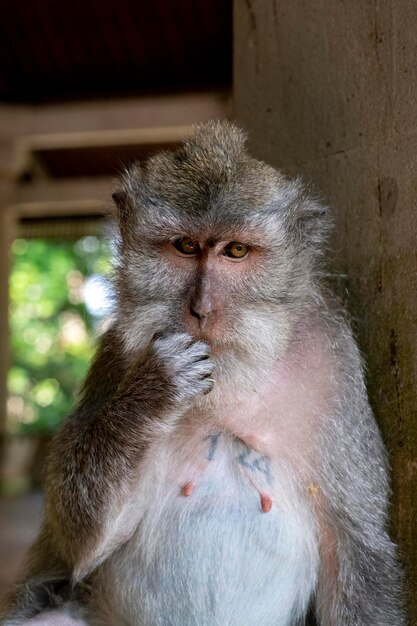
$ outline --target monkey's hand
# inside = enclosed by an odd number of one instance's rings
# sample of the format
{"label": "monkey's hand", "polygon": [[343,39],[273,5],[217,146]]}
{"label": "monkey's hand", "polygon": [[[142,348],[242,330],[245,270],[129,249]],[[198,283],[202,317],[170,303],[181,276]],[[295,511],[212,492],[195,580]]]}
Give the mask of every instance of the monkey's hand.
{"label": "monkey's hand", "polygon": [[190,335],[178,333],[156,339],[154,343],[155,355],[160,361],[167,380],[167,390],[177,403],[181,404],[192,399],[197,395],[209,393],[213,387],[214,381],[212,377],[214,365],[209,356],[209,347],[206,343],[199,341],[194,341]]}
{"label": "monkey's hand", "polygon": [[177,333],[156,338],[153,343],[147,361],[146,366],[150,378],[149,382],[154,391],[161,399],[165,397],[167,405],[175,408],[191,401],[195,396],[208,393],[212,390],[214,382],[212,377],[214,365],[209,355],[209,346],[201,341],[196,341],[189,335],[182,333]]}

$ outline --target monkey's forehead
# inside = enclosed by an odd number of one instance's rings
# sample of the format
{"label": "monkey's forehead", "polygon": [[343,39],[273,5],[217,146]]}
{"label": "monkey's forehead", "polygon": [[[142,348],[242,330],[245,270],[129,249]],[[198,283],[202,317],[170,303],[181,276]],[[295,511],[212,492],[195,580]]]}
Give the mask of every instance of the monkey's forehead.
{"label": "monkey's forehead", "polygon": [[251,222],[255,216],[273,212],[278,214],[296,201],[300,201],[303,191],[300,181],[289,179],[270,167],[253,160],[225,175],[218,167],[194,168],[172,166],[172,162],[167,158],[166,167],[162,167],[163,155],[158,155],[145,170],[136,168],[128,172],[124,178],[122,191],[125,195],[130,206],[142,217],[170,215],[186,221],[191,220],[200,227],[215,224],[224,226],[226,222],[233,224]]}
{"label": "monkey's forehead", "polygon": [[130,199],[132,204],[150,205],[153,200],[156,205],[168,204],[180,211],[188,211],[194,214],[211,211],[216,207],[242,215],[267,208],[287,194],[294,195],[294,182],[269,165],[251,157],[246,148],[246,135],[240,128],[230,122],[216,120],[195,127],[193,135],[183,143],[181,147],[174,152],[166,151],[159,152],[141,165],[136,164],[126,172],[122,182],[124,191]]}
{"label": "monkey's forehead", "polygon": [[273,230],[291,205],[302,202],[305,195],[303,186],[299,180],[291,180],[270,166],[251,157],[245,147],[245,135],[232,124],[221,122],[213,122],[200,126],[193,137],[185,142],[177,152],[161,152],[149,159],[143,166],[136,164],[127,171],[122,181],[122,192],[125,202],[136,215],[137,222],[143,229],[147,227],[169,232],[207,233],[207,238],[218,239],[236,235],[244,229],[263,228],[264,232]]}
{"label": "monkey's forehead", "polygon": [[171,193],[166,195],[143,189],[139,197],[134,197],[127,219],[127,227],[134,230],[139,237],[151,241],[173,241],[184,236],[214,244],[220,241],[236,240],[262,247],[275,247],[282,244],[287,236],[287,220],[292,201],[286,192],[276,191],[255,200],[248,194],[234,193],[229,189],[208,197],[196,199],[195,195],[178,195]]}
{"label": "monkey's forehead", "polygon": [[267,165],[245,156],[233,161],[219,161],[219,159],[210,159],[208,154],[203,158],[177,163],[173,155],[160,155],[148,163],[143,175],[143,182],[150,192],[153,192],[161,198],[175,204],[178,208],[185,207],[193,210],[206,211],[217,205],[221,205],[247,212],[269,206],[283,190],[292,185],[282,174]]}

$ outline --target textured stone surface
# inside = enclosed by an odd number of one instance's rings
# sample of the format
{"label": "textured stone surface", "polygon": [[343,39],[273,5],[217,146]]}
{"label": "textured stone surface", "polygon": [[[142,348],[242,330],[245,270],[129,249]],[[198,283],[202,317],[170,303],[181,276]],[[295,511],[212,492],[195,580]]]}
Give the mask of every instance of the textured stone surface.
{"label": "textured stone surface", "polygon": [[235,0],[235,78],[234,93],[236,117],[251,133],[252,151],[259,157],[291,173],[301,173],[314,182],[336,213],[337,230],[332,243],[337,269],[348,276],[349,304],[361,348],[368,364],[368,385],[372,404],[389,450],[393,472],[393,531],[400,543],[409,584],[411,624],[417,624],[417,277],[417,39],[415,31],[417,4],[409,0],[365,0],[361,2],[289,0]]}

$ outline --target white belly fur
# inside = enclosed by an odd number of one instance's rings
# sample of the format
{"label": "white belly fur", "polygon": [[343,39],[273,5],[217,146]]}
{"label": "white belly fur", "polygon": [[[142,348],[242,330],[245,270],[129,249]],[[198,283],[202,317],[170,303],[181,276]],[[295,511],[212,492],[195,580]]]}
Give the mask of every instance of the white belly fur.
{"label": "white belly fur", "polygon": [[[155,459],[154,467],[145,483],[151,496],[146,499],[146,510],[133,537],[106,563],[101,566],[98,578],[104,604],[111,605],[111,624],[130,626],[291,626],[305,613],[316,583],[318,556],[315,528],[311,512],[298,495],[294,477],[286,466],[269,466],[269,460],[250,449],[240,440],[227,435],[214,433],[211,437],[177,448],[173,443],[168,445],[164,455]],[[272,498],[272,509],[263,513],[260,503],[260,493],[265,493]],[[181,492],[181,486],[192,482],[192,493],[186,498]],[[172,460],[175,456],[177,467],[173,470]],[[99,597],[96,606],[102,604]]]}

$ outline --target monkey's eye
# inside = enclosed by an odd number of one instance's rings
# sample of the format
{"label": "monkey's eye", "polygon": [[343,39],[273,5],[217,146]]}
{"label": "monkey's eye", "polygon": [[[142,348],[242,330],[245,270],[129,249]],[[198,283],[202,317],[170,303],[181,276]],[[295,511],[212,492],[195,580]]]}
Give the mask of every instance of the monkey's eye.
{"label": "monkey's eye", "polygon": [[182,238],[173,242],[173,246],[181,253],[185,255],[196,255],[200,251],[200,247],[197,241],[195,241],[190,238]]}
{"label": "monkey's eye", "polygon": [[238,259],[242,259],[248,255],[249,249],[247,245],[241,242],[230,242],[224,249],[223,254],[229,258]]}

